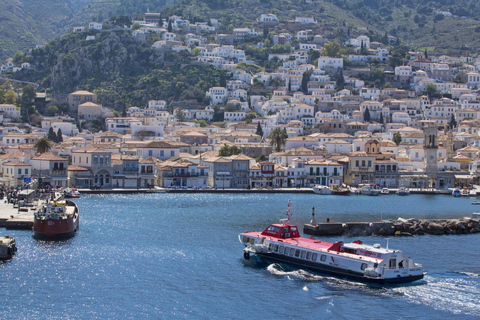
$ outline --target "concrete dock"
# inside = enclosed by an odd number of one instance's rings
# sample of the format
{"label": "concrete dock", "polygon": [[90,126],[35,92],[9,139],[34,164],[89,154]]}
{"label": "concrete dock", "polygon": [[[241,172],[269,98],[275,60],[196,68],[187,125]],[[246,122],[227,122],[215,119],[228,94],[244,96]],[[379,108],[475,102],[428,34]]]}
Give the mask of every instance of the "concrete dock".
{"label": "concrete dock", "polygon": [[3,227],[7,229],[13,229],[32,230],[34,218],[33,213],[37,210],[36,206],[34,207],[23,207],[19,208],[11,204],[7,204],[3,199],[0,203],[0,227]]}

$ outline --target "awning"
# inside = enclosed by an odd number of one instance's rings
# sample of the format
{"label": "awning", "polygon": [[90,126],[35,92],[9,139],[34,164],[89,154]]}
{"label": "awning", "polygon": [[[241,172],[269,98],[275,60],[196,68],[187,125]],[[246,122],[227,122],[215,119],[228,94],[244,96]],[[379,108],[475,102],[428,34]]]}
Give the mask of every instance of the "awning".
{"label": "awning", "polygon": [[472,179],[475,177],[471,175],[459,175],[455,174],[454,177],[455,175],[455,179]]}

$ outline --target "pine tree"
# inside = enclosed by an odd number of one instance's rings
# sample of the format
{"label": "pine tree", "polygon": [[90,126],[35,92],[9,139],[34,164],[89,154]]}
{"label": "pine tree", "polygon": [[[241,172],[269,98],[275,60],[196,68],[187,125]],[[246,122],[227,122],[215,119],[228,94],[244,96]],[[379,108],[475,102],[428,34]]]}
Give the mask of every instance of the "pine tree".
{"label": "pine tree", "polygon": [[47,137],[49,141],[55,142],[57,141],[57,137],[52,127],[50,127]]}
{"label": "pine tree", "polygon": [[63,142],[63,137],[61,129],[59,128],[57,132],[57,141],[55,142],[61,143],[59,142]]}

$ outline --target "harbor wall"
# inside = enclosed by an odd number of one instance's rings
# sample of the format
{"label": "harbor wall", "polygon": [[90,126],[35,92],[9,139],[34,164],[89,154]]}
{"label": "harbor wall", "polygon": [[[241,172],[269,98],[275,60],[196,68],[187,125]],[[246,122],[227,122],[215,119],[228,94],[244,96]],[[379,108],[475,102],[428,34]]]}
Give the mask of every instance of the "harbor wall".
{"label": "harbor wall", "polygon": [[304,224],[304,234],[318,236],[404,236],[423,235],[427,234],[434,235],[459,234],[467,234],[480,233],[480,220],[471,218],[453,219],[410,219],[401,219],[390,221],[368,222],[325,223]]}

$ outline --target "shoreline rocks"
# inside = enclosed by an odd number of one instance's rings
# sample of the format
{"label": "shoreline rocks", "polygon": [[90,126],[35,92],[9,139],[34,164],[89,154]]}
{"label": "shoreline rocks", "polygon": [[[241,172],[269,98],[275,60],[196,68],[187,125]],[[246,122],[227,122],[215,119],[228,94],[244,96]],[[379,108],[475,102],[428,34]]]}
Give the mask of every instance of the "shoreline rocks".
{"label": "shoreline rocks", "polygon": [[349,236],[403,236],[426,235],[424,234],[435,235],[468,234],[480,233],[480,220],[471,218],[451,219],[404,219],[400,218],[392,221],[366,222],[330,223],[304,224],[304,233],[309,235],[322,236],[338,236],[342,235]]}

